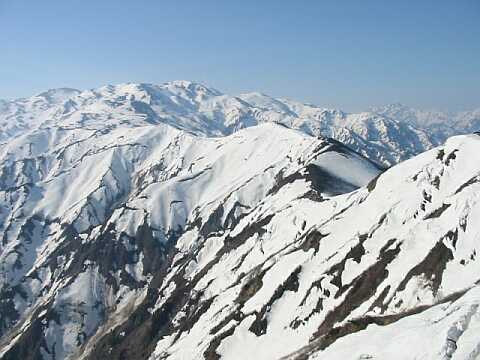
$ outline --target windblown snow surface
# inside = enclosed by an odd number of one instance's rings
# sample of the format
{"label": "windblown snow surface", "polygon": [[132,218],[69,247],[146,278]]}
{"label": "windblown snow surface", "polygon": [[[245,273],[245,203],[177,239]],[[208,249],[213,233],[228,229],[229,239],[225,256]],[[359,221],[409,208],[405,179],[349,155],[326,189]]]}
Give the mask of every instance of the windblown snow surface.
{"label": "windblown snow surface", "polygon": [[[182,359],[476,359],[480,357],[480,263],[478,259],[480,228],[476,222],[480,215],[480,135],[474,134],[451,137],[443,144],[383,171],[376,163],[358,153],[336,140],[318,136],[313,124],[330,128],[323,120],[305,122],[297,113],[318,112],[308,106],[252,94],[234,98],[194,83],[174,82],[158,86],[127,84],[83,92],[67,89],[46,92],[33,98],[0,103],[0,271],[0,359]],[[402,159],[389,150],[375,160],[391,158],[394,162]],[[363,115],[343,115],[339,117],[364,124]],[[362,133],[352,125],[346,134]],[[354,144],[369,143],[368,136]],[[389,119],[378,114],[379,124]]]}

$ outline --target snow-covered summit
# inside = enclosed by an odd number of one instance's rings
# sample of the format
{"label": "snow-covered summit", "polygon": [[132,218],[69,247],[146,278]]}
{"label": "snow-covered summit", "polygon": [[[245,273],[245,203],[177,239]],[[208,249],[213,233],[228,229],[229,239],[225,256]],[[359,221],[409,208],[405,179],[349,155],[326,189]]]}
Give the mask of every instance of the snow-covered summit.
{"label": "snow-covered summit", "polygon": [[142,126],[147,123],[153,124],[164,123],[200,136],[226,136],[240,129],[266,122],[280,123],[315,136],[331,137],[346,144],[377,163],[389,166],[440,144],[451,135],[476,131],[480,125],[478,111],[450,114],[435,112],[423,112],[398,104],[375,108],[363,113],[347,113],[337,109],[329,109],[288,99],[276,98],[256,92],[232,96],[224,94],[217,90],[198,83],[187,81],[174,81],[163,84],[131,83],[104,86],[99,88],[80,92],[72,89],[51,90],[31,98],[0,103],[0,141],[39,127],[52,126],[93,126],[97,128],[107,124],[114,127],[127,122],[134,126]]}
{"label": "snow-covered summit", "polygon": [[[452,137],[438,147],[430,148],[447,133],[438,126],[435,139],[415,124],[397,120],[391,110],[352,114],[256,93],[230,96],[196,83],[180,81],[158,85],[133,83],[107,86],[86,91],[54,90],[30,98],[0,103],[0,359],[76,359],[237,359],[241,358],[282,359],[406,358],[461,359],[478,357],[480,252],[479,245],[480,188],[480,136],[473,134]],[[388,165],[409,158],[385,171],[363,155]],[[475,113],[462,115],[465,122],[474,126]]]}
{"label": "snow-covered summit", "polygon": [[[109,104],[120,94],[144,95],[138,86],[124,85],[119,88],[105,87],[94,92],[102,95],[103,103],[89,103],[95,95],[85,91],[69,99],[97,113],[76,123],[74,114],[61,119],[62,126],[49,125],[48,121],[36,128],[6,142],[0,152],[0,295],[0,357],[7,359],[34,356],[46,359],[63,359],[80,350],[92,336],[100,335],[113,316],[125,320],[147,295],[149,287],[175,252],[178,239],[190,229],[205,237],[234,227],[257,206],[269,206],[265,199],[299,190],[298,196],[321,202],[364,185],[382,171],[375,164],[334,140],[313,137],[277,124],[267,123],[241,130],[225,137],[197,136],[164,123],[128,117],[125,103]],[[107,110],[114,106],[125,120],[109,118]],[[200,249],[202,245],[192,238],[188,249]],[[30,339],[38,344],[31,348],[23,342]]]}
{"label": "snow-covered summit", "polygon": [[[69,88],[57,88],[53,89],[50,89],[34,96],[33,99],[43,99],[46,103],[53,104],[58,104],[63,102],[71,97],[78,95],[80,92],[80,90]],[[24,100],[27,102],[30,100],[26,99]]]}
{"label": "snow-covered summit", "polygon": [[[391,168],[364,188],[322,203],[301,199],[293,188],[288,201],[283,197],[274,197],[251,213],[228,234],[219,234],[206,239],[200,252],[187,251],[192,235],[179,238],[182,255],[173,260],[170,274],[162,284],[154,309],[160,313],[165,312],[189,283],[190,299],[176,308],[171,318],[175,325],[162,327],[151,359],[217,358],[222,359],[258,358],[265,359],[415,359],[421,357],[432,359],[474,359],[478,355],[479,295],[478,227],[474,219],[480,213],[479,182],[479,163],[473,155],[480,150],[480,138],[477,134],[451,138],[444,145]],[[250,238],[233,247],[229,244],[251,229],[259,230]],[[134,335],[134,325],[127,322],[116,331]],[[129,349],[124,352],[132,356],[136,351]],[[96,350],[95,355],[106,353]]]}

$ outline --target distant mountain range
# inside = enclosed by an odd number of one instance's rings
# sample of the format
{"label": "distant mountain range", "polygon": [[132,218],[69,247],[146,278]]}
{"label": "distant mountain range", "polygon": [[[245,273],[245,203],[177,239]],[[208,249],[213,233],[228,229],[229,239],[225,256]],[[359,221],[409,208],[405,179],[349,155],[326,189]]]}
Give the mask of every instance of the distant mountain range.
{"label": "distant mountain range", "polygon": [[395,104],[355,115],[255,93],[230,96],[196,83],[177,81],[161,85],[125,84],[84,91],[57,88],[27,99],[0,102],[0,360],[117,359],[121,360],[250,359],[274,360],[355,359],[477,359],[480,355],[480,260],[480,227],[475,223],[480,214],[480,161],[479,111],[454,114],[424,112]]}
{"label": "distant mountain range", "polygon": [[196,83],[185,81],[174,81],[163,85],[141,84],[124,84],[80,92],[73,89],[57,89],[48,91],[27,99],[0,102],[0,142],[20,134],[25,130],[44,127],[88,124],[103,117],[114,124],[122,117],[134,125],[165,123],[201,136],[222,136],[231,134],[240,129],[266,122],[276,122],[312,135],[334,138],[374,161],[385,166],[390,166],[443,143],[450,136],[469,133],[480,130],[480,110],[458,113],[427,112],[413,109],[400,104],[389,105],[360,113],[349,113],[285,99],[276,99],[260,93],[251,93],[233,96],[223,94],[217,90]]}

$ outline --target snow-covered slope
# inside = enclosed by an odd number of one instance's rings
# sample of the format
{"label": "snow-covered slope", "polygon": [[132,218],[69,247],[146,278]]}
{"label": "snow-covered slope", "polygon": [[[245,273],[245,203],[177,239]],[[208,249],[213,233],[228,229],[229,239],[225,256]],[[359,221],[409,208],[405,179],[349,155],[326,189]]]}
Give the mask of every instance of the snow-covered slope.
{"label": "snow-covered slope", "polygon": [[440,144],[452,135],[476,131],[479,124],[478,112],[458,114],[456,122],[448,121],[450,115],[437,113],[422,113],[400,105],[374,109],[368,112],[352,114],[284,99],[276,99],[260,93],[254,93],[230,96],[197,83],[185,81],[175,81],[161,85],[143,84],[124,84],[80,92],[69,89],[51,90],[32,98],[0,103],[0,144],[12,136],[17,136],[27,129],[49,126],[59,123],[63,126],[90,126],[101,120],[117,127],[118,119],[138,125],[163,123],[203,136],[225,136],[243,128],[266,122],[280,123],[313,135],[334,138],[374,161],[385,166],[390,166]]}
{"label": "snow-covered slope", "polygon": [[18,135],[36,126],[49,119],[53,114],[51,110],[67,101],[71,97],[77,95],[79,90],[66,89],[60,89],[50,90],[33,97],[26,99],[22,99],[11,101],[6,101],[0,100],[0,144],[7,139]]}
{"label": "snow-covered slope", "polygon": [[[474,222],[480,215],[480,165],[476,155],[480,150],[480,136],[474,134],[449,138],[444,144],[383,171],[362,153],[388,165],[434,145],[414,124],[402,123],[379,111],[361,114],[347,114],[254,93],[233,98],[198,84],[181,81],[161,85],[127,84],[80,92],[68,89],[52,90],[32,98],[0,103],[0,359],[154,359],[382,359],[474,359],[479,356],[480,298],[479,226]],[[313,135],[324,134],[343,140],[361,152],[355,152],[338,141]]]}
{"label": "snow-covered slope", "polygon": [[[92,336],[115,323],[126,319],[149,294],[149,286],[163,279],[161,274],[178,238],[188,230],[194,229],[205,236],[234,226],[269,195],[281,193],[285,185],[294,181],[303,182],[310,190],[301,195],[319,201],[363,186],[381,171],[377,166],[334,140],[318,139],[276,124],[266,124],[246,129],[225,137],[199,137],[141,115],[133,116],[127,106],[112,104],[111,99],[89,106],[89,96],[83,105],[90,113],[60,115],[12,138],[2,146],[0,153],[0,232],[2,236],[0,247],[0,354],[6,359],[32,358],[63,359],[77,350]],[[116,105],[115,118],[108,110]],[[78,103],[86,94],[80,94],[74,99]]]}
{"label": "snow-covered slope", "polygon": [[433,141],[443,143],[449,137],[460,134],[465,134],[480,131],[480,109],[455,113],[451,112],[429,111],[418,110],[401,104],[392,104],[386,106],[373,108],[369,111],[373,113],[400,121],[400,122],[407,123],[417,128],[425,130]]}
{"label": "snow-covered slope", "polygon": [[339,110],[327,109],[313,105],[305,104],[285,99],[274,99],[262,94],[255,93],[240,95],[243,100],[262,109],[262,113],[259,115],[260,121],[272,121],[282,123],[292,128],[296,128],[313,135],[330,137],[338,140],[365,156],[385,166],[390,166],[440,144],[444,138],[439,141],[420,128],[404,121],[399,121],[394,117],[388,117],[378,113],[368,112],[349,114]]}
{"label": "snow-covered slope", "polygon": [[[99,358],[105,355],[114,343],[114,356],[141,357],[141,349],[155,349],[149,359],[240,359],[249,358],[272,359],[366,359],[370,358],[409,359],[474,359],[478,357],[480,316],[478,241],[480,233],[476,220],[480,214],[480,166],[474,155],[480,150],[480,136],[471,135],[452,138],[443,146],[423,154],[392,168],[360,190],[323,201],[316,201],[302,195],[310,190],[302,180],[284,186],[283,192],[269,195],[233,228],[203,236],[194,228],[181,236],[166,276],[160,283],[158,295],[142,304],[149,312],[148,319],[141,325],[128,321],[101,340],[86,358]],[[154,327],[153,340],[137,340]]]}

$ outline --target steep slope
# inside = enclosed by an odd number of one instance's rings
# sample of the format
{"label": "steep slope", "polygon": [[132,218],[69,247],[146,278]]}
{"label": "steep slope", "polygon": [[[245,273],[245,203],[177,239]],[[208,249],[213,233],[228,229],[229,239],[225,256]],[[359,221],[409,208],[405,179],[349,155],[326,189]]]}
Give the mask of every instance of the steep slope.
{"label": "steep slope", "polygon": [[[387,355],[391,359],[419,358],[476,358],[480,344],[476,332],[480,324],[479,296],[480,263],[477,256],[479,229],[474,220],[480,215],[479,182],[480,168],[475,156],[480,148],[480,136],[471,135],[452,138],[443,146],[423,154],[392,168],[360,190],[320,201],[307,195],[312,187],[301,178],[283,186],[281,191],[270,193],[233,226],[206,233],[194,226],[181,236],[156,293],[142,303],[133,317],[86,347],[82,359],[101,359],[109,354],[115,358],[186,359],[242,359],[247,358],[278,359],[284,357],[291,359],[380,358]],[[418,342],[427,337],[429,346]]]}
{"label": "steep slope", "polygon": [[[161,85],[127,84],[80,92],[69,89],[52,90],[32,98],[0,103],[0,359],[86,359],[304,359],[385,358],[475,359],[480,353],[477,335],[480,324],[480,264],[477,258],[480,231],[475,221],[480,214],[480,168],[476,155],[480,149],[480,135],[452,136],[445,144],[401,163],[384,172],[361,153],[387,165],[412,156],[440,140],[429,138],[409,120],[398,121],[381,111],[359,114],[348,114],[255,93],[232,97],[194,83],[180,81]],[[360,155],[335,140],[310,135],[327,134],[361,151]],[[464,115],[463,124],[474,124],[475,115]]]}
{"label": "steep slope", "polygon": [[[212,138],[195,136],[140,115],[132,116],[129,107],[104,98],[103,103],[83,104],[89,113],[65,114],[11,139],[0,150],[0,232],[2,236],[0,247],[0,356],[4,359],[64,359],[85,345],[88,340],[100,337],[115,324],[134,319],[142,304],[156,295],[156,286],[163,281],[178,238],[194,230],[205,236],[232,228],[269,194],[279,193],[289,182],[298,181],[309,184],[304,196],[318,201],[363,186],[381,171],[374,164],[335,141],[315,138],[275,124],[267,124],[240,131],[228,137]],[[85,98],[85,93],[75,98],[76,103]],[[109,112],[112,106],[116,108],[115,117]],[[193,250],[198,246],[194,241],[190,244]]]}

